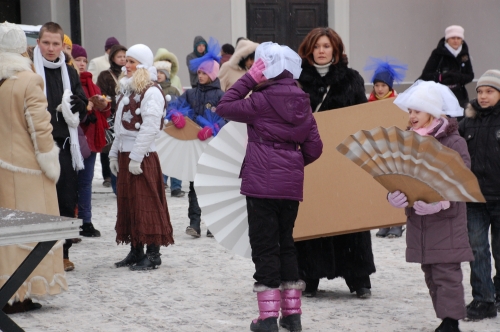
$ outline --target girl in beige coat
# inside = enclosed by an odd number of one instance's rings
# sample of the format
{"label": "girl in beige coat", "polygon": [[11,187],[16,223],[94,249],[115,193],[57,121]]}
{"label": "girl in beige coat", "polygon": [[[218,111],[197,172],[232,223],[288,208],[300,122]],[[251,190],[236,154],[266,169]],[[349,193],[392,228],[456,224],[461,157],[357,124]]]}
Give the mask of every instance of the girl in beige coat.
{"label": "girl in beige coat", "polygon": [[[55,183],[59,177],[60,169],[58,158],[59,149],[54,143],[52,136],[52,127],[50,123],[50,115],[47,111],[47,102],[43,92],[43,79],[33,72],[31,61],[22,55],[26,50],[26,40],[24,32],[14,24],[4,23],[0,27],[0,117],[0,142],[0,207],[54,215],[59,215],[59,211]],[[17,312],[40,308],[40,304],[34,303],[29,299],[48,295],[55,295],[67,289],[63,260],[62,241],[59,241],[17,291],[4,308],[5,312]],[[0,247],[0,288],[33,249],[36,243],[6,246]]]}

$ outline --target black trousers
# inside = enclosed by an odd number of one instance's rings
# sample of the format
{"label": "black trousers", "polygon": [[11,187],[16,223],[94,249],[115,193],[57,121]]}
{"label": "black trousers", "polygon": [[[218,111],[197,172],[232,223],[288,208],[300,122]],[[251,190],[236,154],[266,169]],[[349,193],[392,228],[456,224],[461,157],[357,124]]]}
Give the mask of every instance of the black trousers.
{"label": "black trousers", "polygon": [[188,197],[189,202],[188,211],[188,216],[190,220],[190,227],[194,228],[199,234],[201,231],[200,225],[201,221],[201,209],[199,206],[196,193],[194,187],[194,182],[190,182]]}
{"label": "black trousers", "polygon": [[[363,288],[371,289],[371,285],[370,276],[366,275],[367,276],[353,277],[348,277],[344,278],[345,281],[351,293]],[[301,277],[306,283],[306,291],[309,292],[316,291],[318,288],[320,279]]]}
{"label": "black trousers", "polygon": [[252,259],[255,265],[256,270],[254,277],[257,283],[271,288],[275,288],[279,287],[282,281],[297,281],[299,277],[296,251],[293,238],[293,230],[298,211],[299,201],[280,199],[265,199],[250,197],[246,196],[249,228],[249,235],[252,252]]}
{"label": "black trousers", "polygon": [[109,152],[101,152],[100,154],[100,158],[102,170],[102,175],[104,179],[110,178],[111,176],[110,164],[109,159]]}
{"label": "black trousers", "polygon": [[[61,170],[59,179],[56,185],[60,216],[75,218],[75,211],[78,201],[78,173],[73,168],[69,140],[65,141],[56,139],[56,143],[60,149],[59,157],[60,167]],[[63,254],[64,258],[69,258],[68,255],[69,249],[72,245],[72,240],[66,240],[63,246]]]}

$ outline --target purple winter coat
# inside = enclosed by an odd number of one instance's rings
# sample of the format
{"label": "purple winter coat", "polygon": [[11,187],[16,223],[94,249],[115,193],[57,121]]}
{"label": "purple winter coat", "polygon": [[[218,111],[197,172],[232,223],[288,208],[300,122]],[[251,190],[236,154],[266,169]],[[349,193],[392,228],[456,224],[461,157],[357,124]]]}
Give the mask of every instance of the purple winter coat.
{"label": "purple winter coat", "polygon": [[218,104],[216,112],[224,119],[247,123],[248,143],[245,157],[240,174],[242,179],[241,194],[252,197],[278,199],[303,200],[304,166],[311,163],[320,157],[323,145],[318,132],[316,123],[311,111],[309,96],[298,87],[290,72],[286,71],[274,79],[267,81],[260,88],[245,99],[249,92],[255,87],[256,83],[248,73],[241,77],[225,94]]}
{"label": "purple winter coat", "polygon": [[[405,211],[407,218],[407,234],[406,239],[407,243],[406,256],[407,262],[412,262],[425,264],[448,263],[457,263],[473,260],[473,254],[469,242],[467,224],[466,202],[450,202],[449,208],[430,215],[420,216],[416,214],[414,208],[406,208]],[[449,123],[444,123],[435,128],[430,134],[436,138],[441,144],[458,152],[461,156],[466,166],[470,169],[471,163],[466,142],[458,133],[458,124],[455,118],[448,119]]]}

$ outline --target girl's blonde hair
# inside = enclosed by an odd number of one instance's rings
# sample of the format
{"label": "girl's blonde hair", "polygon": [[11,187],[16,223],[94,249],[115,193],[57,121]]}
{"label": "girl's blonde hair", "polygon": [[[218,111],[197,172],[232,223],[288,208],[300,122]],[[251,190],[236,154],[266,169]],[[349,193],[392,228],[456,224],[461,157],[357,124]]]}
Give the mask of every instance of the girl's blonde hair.
{"label": "girl's blonde hair", "polygon": [[[144,68],[137,68],[132,77],[132,82],[131,86],[135,93],[137,94],[141,94],[152,82],[150,76],[150,74],[148,70]],[[117,84],[115,91],[120,94],[120,84]],[[126,72],[122,72],[118,79],[118,82],[120,82],[120,79],[124,77]]]}

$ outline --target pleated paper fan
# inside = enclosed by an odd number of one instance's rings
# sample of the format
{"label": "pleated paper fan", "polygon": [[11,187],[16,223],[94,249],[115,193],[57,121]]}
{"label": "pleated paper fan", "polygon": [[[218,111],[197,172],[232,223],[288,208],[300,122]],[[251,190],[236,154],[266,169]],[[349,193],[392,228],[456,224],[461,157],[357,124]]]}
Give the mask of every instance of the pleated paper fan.
{"label": "pleated paper fan", "polygon": [[245,154],[247,142],[247,133],[246,124],[234,122],[228,122],[212,140],[199,159],[194,184],[202,214],[202,218],[218,242],[226,248],[243,257],[251,257],[251,251],[248,234],[248,220],[245,196],[240,194],[241,179],[239,177],[241,167]]}
{"label": "pleated paper fan", "polygon": [[477,179],[474,175],[465,165],[460,155],[455,151],[442,145],[433,137],[420,135],[412,131],[404,131],[396,127],[385,128],[379,127],[368,131],[362,130],[346,138],[336,149],[371,175],[391,193],[399,189],[407,195],[410,207],[416,200],[422,200],[428,203],[442,200],[472,202],[486,202],[480,190]]}
{"label": "pleated paper fan", "polygon": [[185,140],[172,137],[164,131],[160,131],[160,137],[156,139],[156,147],[160,162],[163,174],[185,181],[193,181],[196,173],[197,165],[198,160],[212,138],[202,141],[198,139]]}

